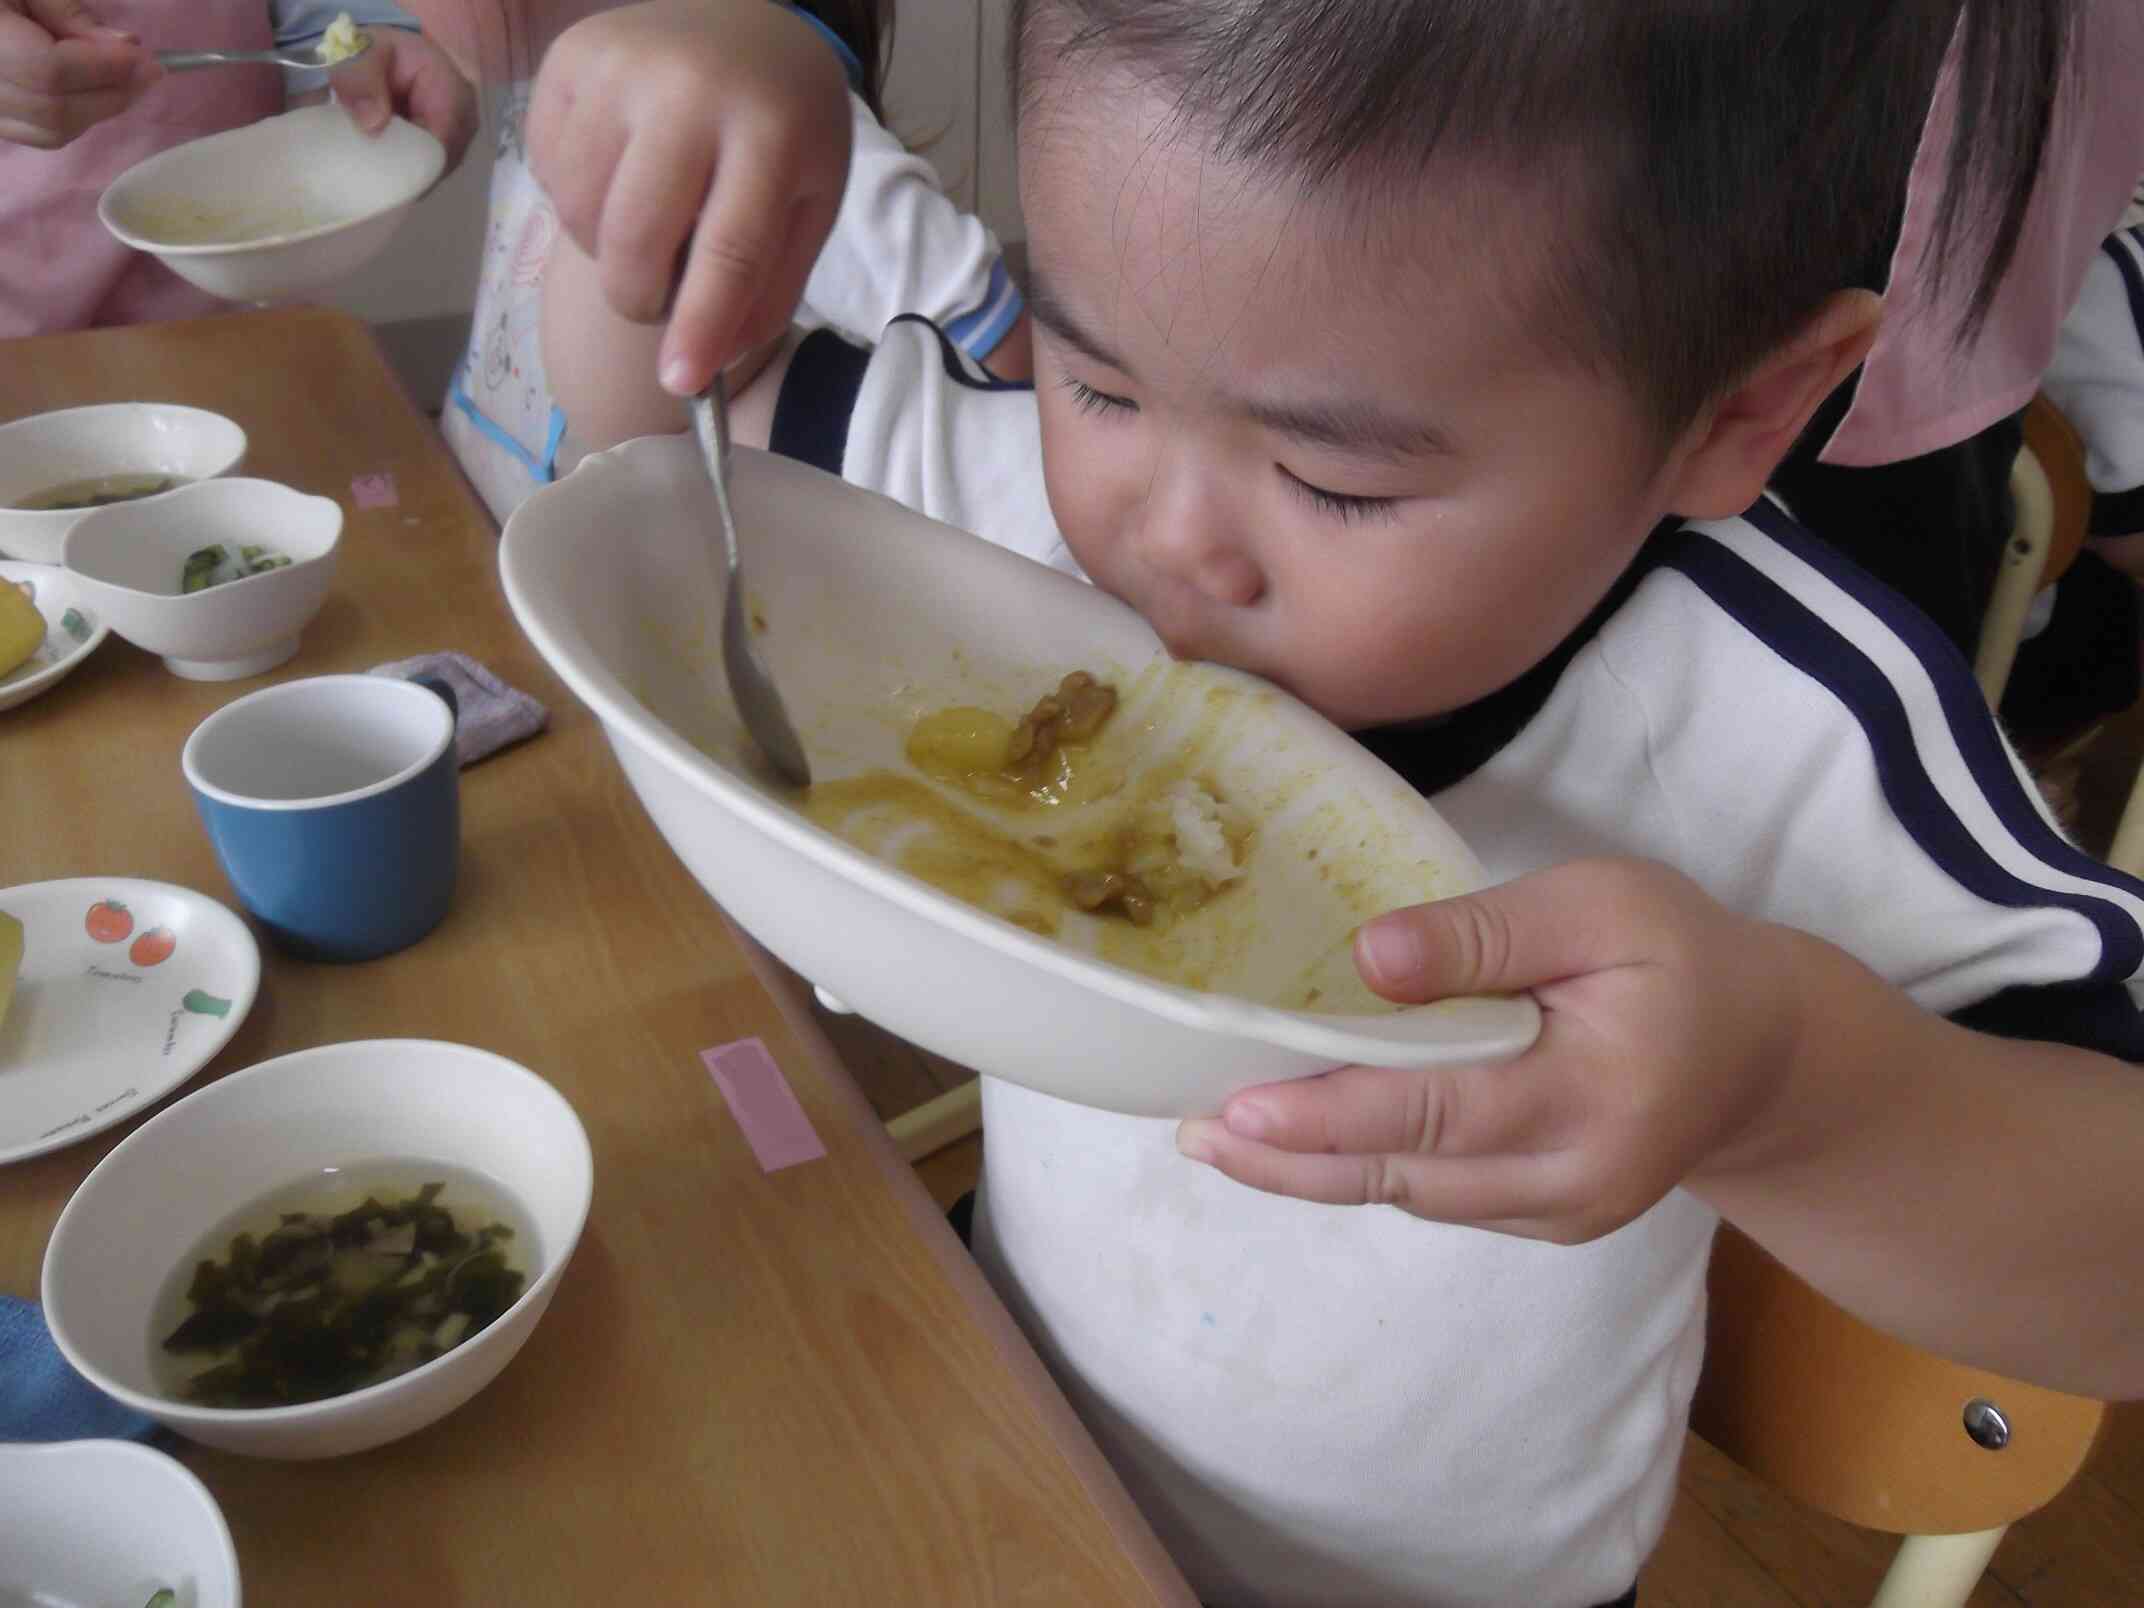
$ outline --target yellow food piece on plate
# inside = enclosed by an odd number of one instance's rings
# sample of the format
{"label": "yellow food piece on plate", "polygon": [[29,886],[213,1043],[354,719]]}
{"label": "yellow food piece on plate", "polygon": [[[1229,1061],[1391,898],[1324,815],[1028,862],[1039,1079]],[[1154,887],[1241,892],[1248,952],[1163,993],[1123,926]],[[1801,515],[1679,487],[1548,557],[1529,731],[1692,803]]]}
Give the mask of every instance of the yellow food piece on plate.
{"label": "yellow food piece on plate", "polygon": [[0,912],[0,1023],[4,1023],[12,998],[24,951],[24,930],[20,921],[4,912]]}
{"label": "yellow food piece on plate", "polygon": [[6,675],[28,660],[44,640],[46,623],[22,587],[0,579],[0,675]]}

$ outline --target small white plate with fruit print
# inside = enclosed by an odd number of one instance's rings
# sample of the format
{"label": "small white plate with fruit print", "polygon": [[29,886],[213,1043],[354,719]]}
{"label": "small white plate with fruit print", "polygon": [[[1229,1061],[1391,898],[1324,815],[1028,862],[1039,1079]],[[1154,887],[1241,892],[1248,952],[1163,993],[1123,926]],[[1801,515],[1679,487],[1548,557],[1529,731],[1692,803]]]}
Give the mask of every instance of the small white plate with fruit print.
{"label": "small white plate with fruit print", "polygon": [[[0,943],[0,1144],[0,1165],[56,1150],[125,1120],[184,1083],[225,1046],[249,1012],[259,988],[258,945],[242,920],[223,905],[190,889],[146,880],[82,878],[0,888]],[[20,923],[20,970],[12,969],[14,923]]]}
{"label": "small white plate with fruit print", "polygon": [[56,565],[0,560],[0,583],[20,587],[46,623],[43,639],[26,661],[0,675],[0,710],[11,708],[49,689],[71,672],[104,641],[110,630],[97,613],[80,599],[67,571]]}

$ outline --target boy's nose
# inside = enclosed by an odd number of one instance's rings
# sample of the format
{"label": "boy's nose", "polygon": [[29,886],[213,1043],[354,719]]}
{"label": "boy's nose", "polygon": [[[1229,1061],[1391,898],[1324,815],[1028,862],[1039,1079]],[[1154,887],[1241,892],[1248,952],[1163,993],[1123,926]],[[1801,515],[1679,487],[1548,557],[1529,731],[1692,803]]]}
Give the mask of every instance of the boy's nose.
{"label": "boy's nose", "polygon": [[1158,476],[1136,517],[1135,547],[1146,565],[1224,605],[1243,607],[1256,602],[1264,592],[1264,577],[1252,554],[1236,533],[1236,522],[1219,500],[1192,486],[1166,484],[1170,477]]}

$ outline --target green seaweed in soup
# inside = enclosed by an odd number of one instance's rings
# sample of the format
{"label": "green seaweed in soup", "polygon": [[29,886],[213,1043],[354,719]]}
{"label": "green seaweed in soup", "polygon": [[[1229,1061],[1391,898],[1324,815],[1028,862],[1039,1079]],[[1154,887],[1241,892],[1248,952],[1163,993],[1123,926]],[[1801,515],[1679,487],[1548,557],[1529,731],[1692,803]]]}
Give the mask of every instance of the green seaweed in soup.
{"label": "green seaweed in soup", "polygon": [[513,1304],[525,1286],[528,1240],[500,1192],[475,1173],[437,1165],[390,1162],[347,1166],[281,1190],[228,1219],[187,1257],[159,1303],[152,1357],[161,1384],[178,1399],[206,1406],[251,1408],[290,1405],[345,1394],[421,1366],[480,1332]]}
{"label": "green seaweed in soup", "polygon": [[86,509],[158,495],[185,483],[182,476],[137,473],[104,475],[61,482],[23,498],[11,506],[17,511],[49,511]]}

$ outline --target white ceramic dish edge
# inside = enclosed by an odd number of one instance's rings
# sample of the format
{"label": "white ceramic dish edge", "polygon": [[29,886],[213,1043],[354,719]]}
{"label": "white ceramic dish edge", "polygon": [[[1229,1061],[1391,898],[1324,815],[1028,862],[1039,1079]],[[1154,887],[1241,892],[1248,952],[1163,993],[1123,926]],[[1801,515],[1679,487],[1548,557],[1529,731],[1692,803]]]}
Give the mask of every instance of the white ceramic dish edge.
{"label": "white ceramic dish edge", "polygon": [[[54,484],[51,453],[66,467],[57,472],[61,481],[107,474],[164,473],[185,476],[189,483],[236,474],[251,448],[246,432],[233,420],[209,410],[172,402],[94,403],[46,412],[0,425],[0,556],[44,564],[59,565],[65,535],[90,509],[21,509],[4,505]],[[144,435],[187,442],[185,450],[144,451],[139,444]],[[6,467],[10,454],[37,465],[35,475],[10,474]]]}
{"label": "white ceramic dish edge", "polygon": [[[344,519],[339,502],[275,482],[241,477],[225,477],[181,487],[159,497],[91,510],[66,533],[61,562],[77,588],[121,637],[161,657],[169,671],[187,680],[221,681],[260,675],[289,661],[299,650],[303,631],[324,604],[336,567]],[[95,572],[89,565],[113,562],[126,569],[153,548],[173,583],[193,542],[212,535],[230,541],[225,527],[215,520],[189,536],[183,523],[203,509],[225,506],[244,512],[251,506],[289,514],[269,522],[292,561],[290,565],[190,594],[155,590]],[[241,534],[270,534],[236,525]]]}
{"label": "white ceramic dish edge", "polygon": [[[0,1166],[68,1147],[128,1119],[187,1083],[222,1052],[246,1020],[258,996],[260,977],[259,947],[245,921],[219,901],[185,886],[133,878],[71,878],[0,888],[0,903],[29,892],[69,909],[116,897],[146,911],[151,901],[177,899],[194,907],[201,918],[217,926],[241,968],[216,1029],[194,1048],[193,1056],[154,1080],[138,1081],[132,1098],[111,1101],[65,1131],[0,1149]],[[26,900],[15,898],[11,914],[29,907]],[[7,1031],[18,1031],[11,1021]]]}
{"label": "white ceramic dish edge", "polygon": [[[149,188],[165,170],[203,160],[209,154],[195,149],[212,141],[235,142],[283,119],[299,119],[302,123],[320,115],[347,116],[339,107],[306,107],[242,128],[222,131],[153,154],[117,176],[99,197],[99,217],[115,238],[133,249],[159,256],[197,259],[230,256],[307,243],[363,225],[411,205],[429,191],[445,171],[445,151],[434,136],[417,125],[398,118],[394,121],[410,135],[422,135],[437,154],[421,171],[428,175],[404,196],[379,203],[363,211],[313,225],[236,242],[194,244],[162,241],[127,228],[114,214],[131,189]],[[278,131],[267,128],[269,138]]]}
{"label": "white ceramic dish edge", "polygon": [[[347,1040],[295,1051],[230,1073],[159,1112],[116,1145],[78,1186],[51,1233],[43,1263],[40,1292],[54,1344],[69,1363],[109,1395],[193,1441],[246,1455],[288,1460],[316,1460],[369,1450],[427,1427],[479,1394],[515,1358],[546,1310],[585,1230],[593,1192],[593,1154],[577,1112],[558,1089],[529,1068],[494,1052],[448,1040]],[[321,1401],[263,1409],[223,1409],[186,1404],[112,1378],[86,1354],[68,1325],[73,1307],[61,1285],[70,1256],[81,1262],[74,1240],[84,1231],[78,1203],[93,1199],[93,1187],[139,1162],[175,1130],[202,1120],[202,1113],[245,1098],[250,1087],[279,1075],[335,1078],[342,1069],[390,1063],[396,1059],[473,1064],[510,1076],[518,1096],[541,1102],[563,1116],[578,1171],[576,1194],[562,1222],[548,1225],[544,1208],[524,1198],[545,1253],[545,1265],[494,1323],[456,1349],[393,1379]],[[246,1202],[232,1199],[194,1234]]]}
{"label": "white ceramic dish edge", "polygon": [[[142,1600],[151,1589],[174,1588],[184,1608],[242,1608],[242,1587],[235,1544],[222,1512],[201,1480],[169,1454],[132,1441],[92,1439],[53,1443],[0,1443],[0,1503],[12,1519],[35,1528],[26,1540],[0,1552],[0,1592],[22,1588],[29,1603],[62,1600],[39,1594],[65,1581],[73,1601],[75,1581],[100,1593],[129,1591]],[[141,1503],[153,1492],[165,1501],[154,1522],[145,1522]],[[10,1579],[10,1568],[34,1570],[37,1578]],[[94,1501],[49,1511],[87,1493]],[[19,1476],[21,1491],[9,1493]],[[0,1533],[10,1520],[0,1517]]]}
{"label": "white ceramic dish edge", "polygon": [[[1080,954],[950,898],[813,825],[742,782],[660,721],[613,674],[578,662],[593,651],[569,625],[552,626],[529,574],[532,564],[510,520],[501,544],[501,570],[508,601],[523,629],[566,684],[598,715],[631,779],[675,848],[706,885],[709,879],[665,817],[661,780],[712,793],[743,822],[835,876],[988,950],[1003,953],[1191,1033],[1270,1047],[1281,1055],[1245,1058],[1243,1073],[1184,1105],[1145,1105],[1134,1096],[1109,1098],[1105,1104],[1157,1115],[1189,1115],[1211,1108],[1227,1089],[1266,1076],[1295,1076],[1353,1062],[1407,1067],[1502,1059],[1522,1052],[1539,1032],[1539,1011],[1530,997],[1452,1000],[1430,1010],[1373,1017],[1331,1016],[1289,1011],[1156,981]],[[891,502],[769,454],[739,450],[738,477],[748,496],[777,496],[792,476],[826,483],[911,521],[918,516]],[[577,476],[633,475],[636,455],[676,450],[664,438],[652,438],[591,456],[573,473]],[[870,983],[814,977],[843,999],[872,1016]],[[755,935],[794,965],[798,960],[777,934],[754,927]],[[1481,872],[1455,837],[1451,845],[1477,882]],[[1071,577],[1056,577],[1064,586],[1086,588]]]}
{"label": "white ceramic dish edge", "polygon": [[64,623],[69,610],[87,626],[87,634],[33,670],[22,667],[0,679],[0,712],[12,708],[49,690],[77,668],[111,633],[101,614],[75,595],[67,572],[60,566],[0,560],[0,580],[31,583],[36,593],[33,602],[47,622],[47,644],[71,637]]}

